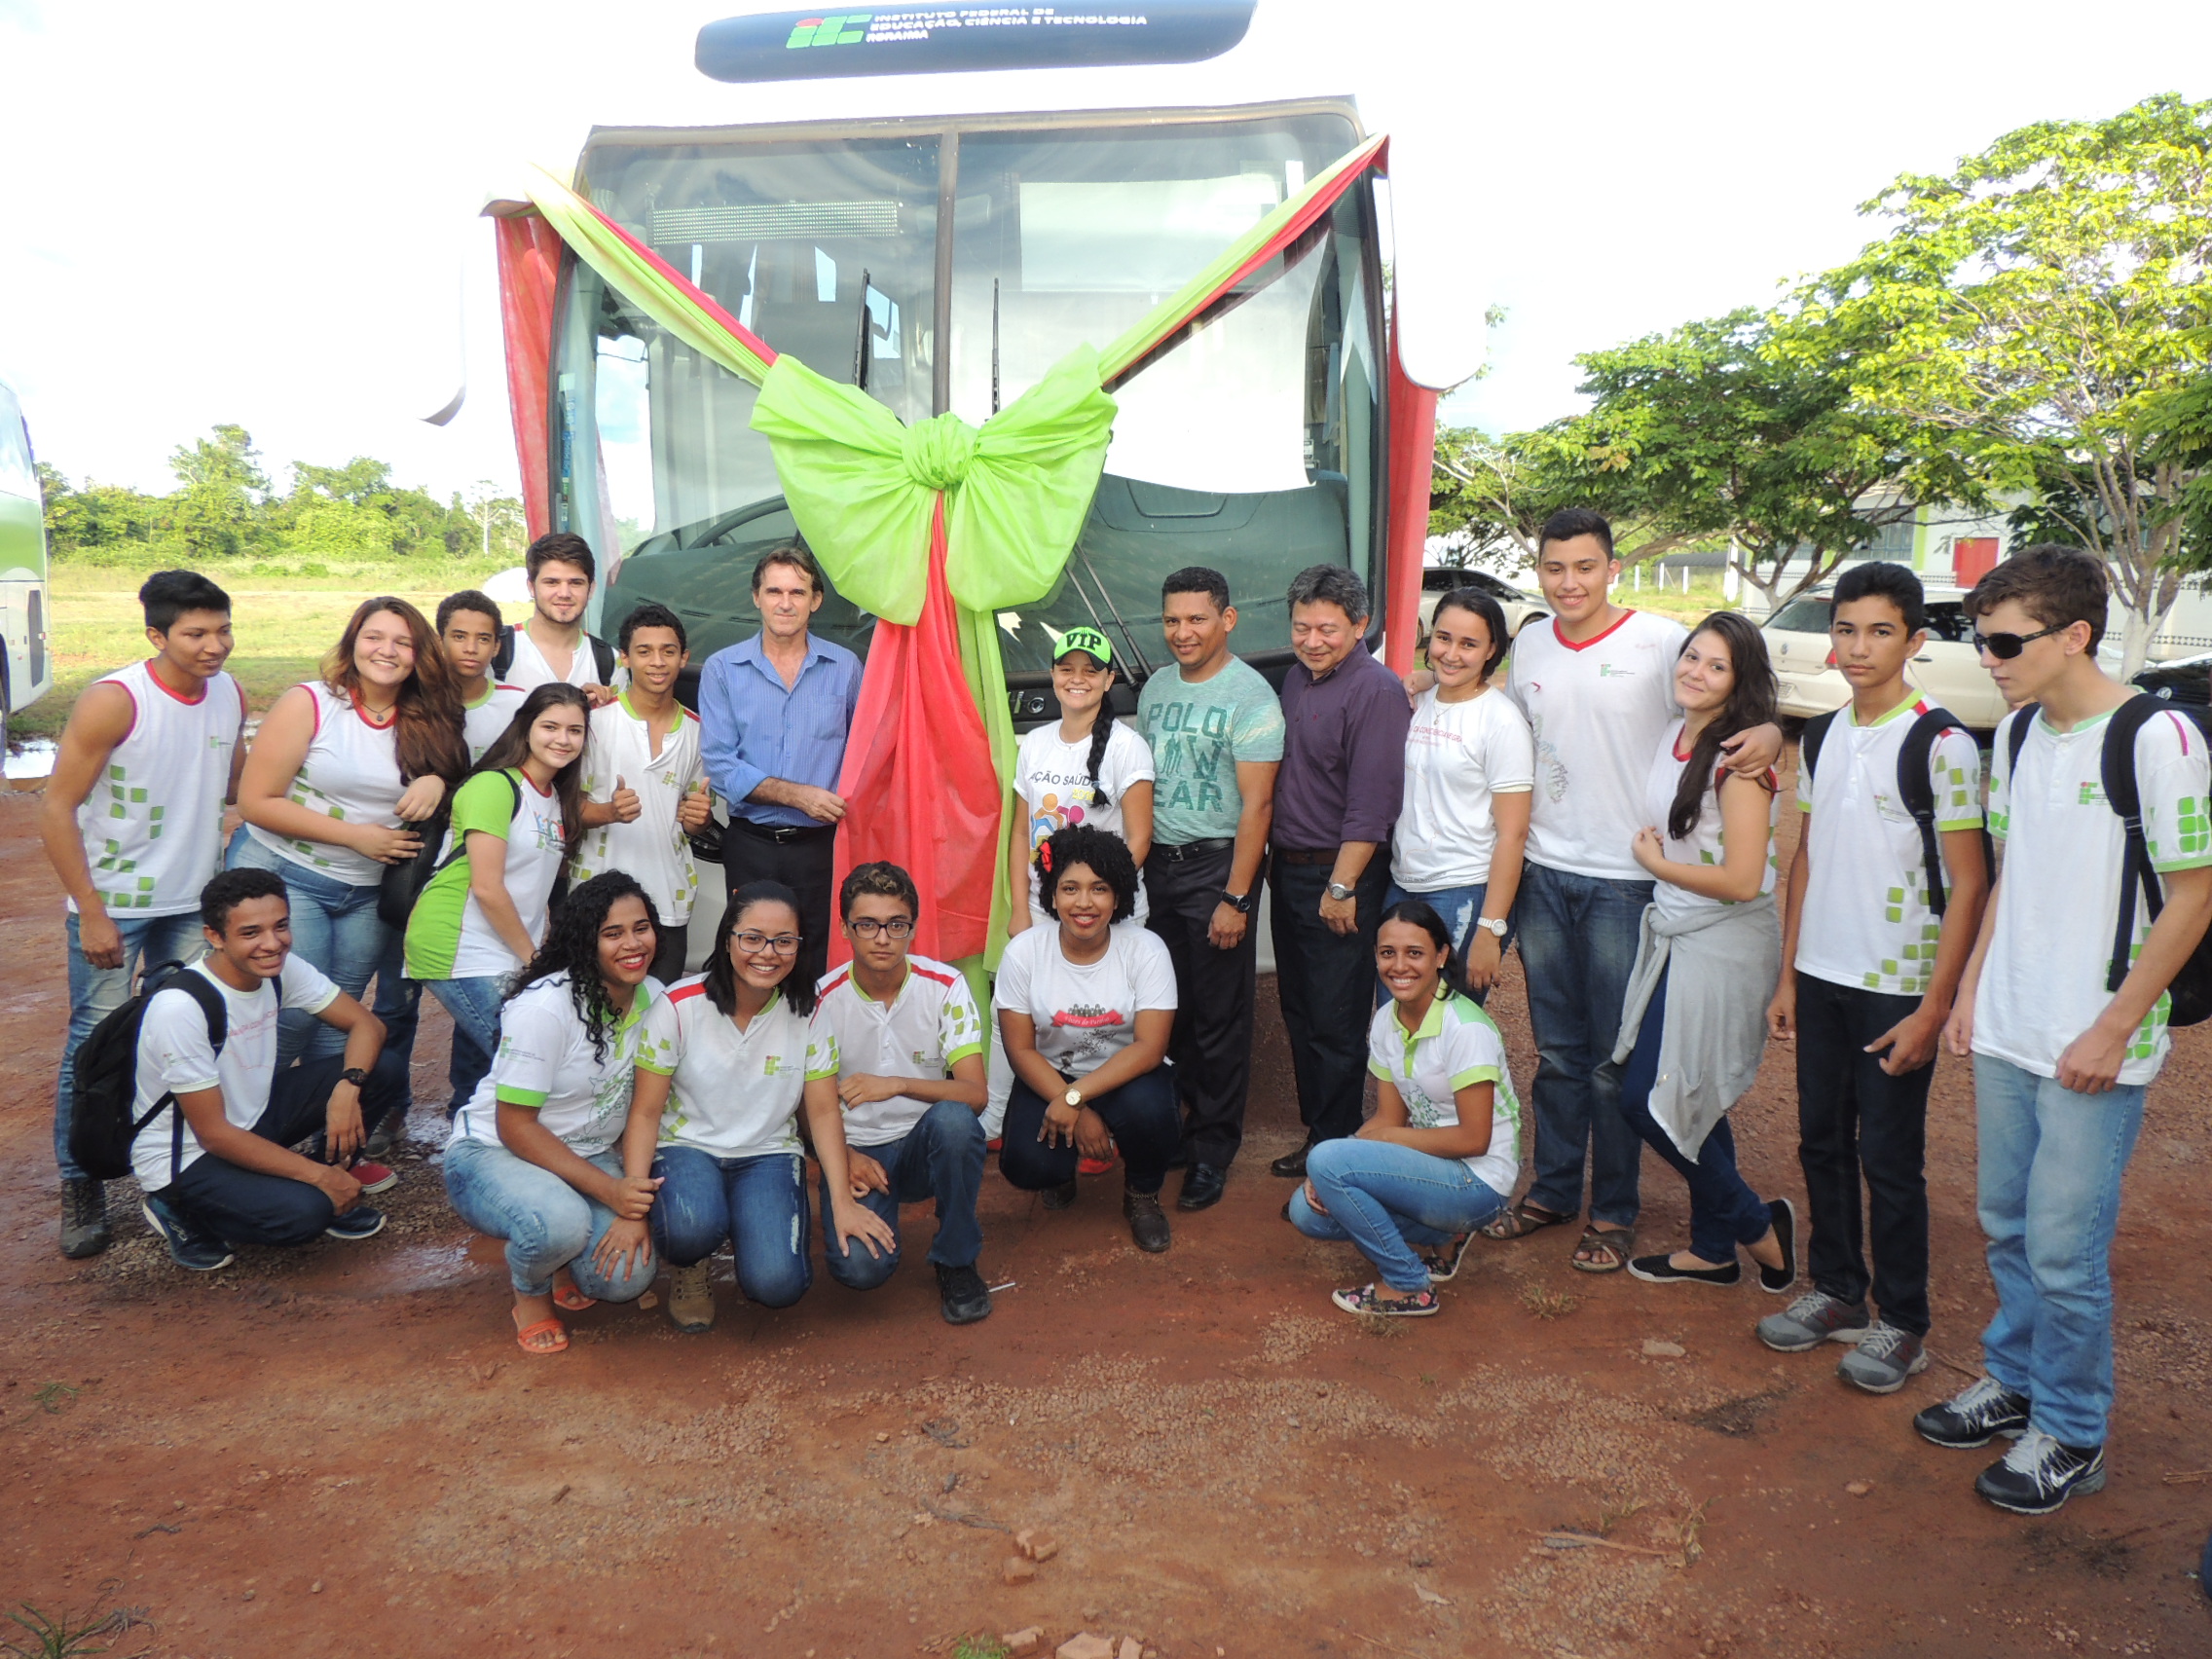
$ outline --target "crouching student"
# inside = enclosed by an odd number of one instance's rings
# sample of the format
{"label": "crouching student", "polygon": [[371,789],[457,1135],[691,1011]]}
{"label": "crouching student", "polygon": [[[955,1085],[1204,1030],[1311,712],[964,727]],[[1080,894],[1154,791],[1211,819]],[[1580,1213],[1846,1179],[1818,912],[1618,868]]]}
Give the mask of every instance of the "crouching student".
{"label": "crouching student", "polygon": [[506,996],[493,1066],[456,1120],[443,1165],[449,1197],[461,1218],[478,1232],[505,1240],[518,1344],[530,1354],[565,1351],[569,1339],[554,1309],[582,1310],[600,1300],[629,1302],[644,1292],[654,1274],[649,1253],[625,1255],[608,1244],[617,1220],[641,1221],[652,1206],[658,1183],[645,1175],[626,1176],[615,1147],[631,1112],[633,1076],[650,1010],[666,999],[648,972],[658,940],[650,903],[633,879],[616,871],[584,883],[556,909],[545,938]]}
{"label": "crouching student", "polygon": [[1047,1209],[1065,1209],[1077,1199],[1078,1159],[1107,1160],[1117,1146],[1124,1162],[1124,1211],[1138,1248],[1157,1254],[1169,1248],[1172,1234],[1158,1198],[1181,1132],[1175,1088],[1164,1061],[1178,1000],[1171,957],[1163,940],[1148,930],[1113,927],[1133,914],[1139,878],[1131,855],[1120,837],[1084,825],[1056,830],[1036,851],[1045,906],[1054,925],[1031,928],[1010,941],[997,975],[994,1003],[1004,1047],[1015,1076],[1003,1129],[1001,1171],[1016,1189],[1043,1192]]}
{"label": "crouching student", "polygon": [[[637,1096],[623,1143],[623,1168],[659,1189],[649,1219],[650,1241],[672,1270],[669,1318],[681,1331],[702,1333],[715,1323],[709,1259],[726,1242],[733,1248],[737,1284],[747,1299],[769,1308],[787,1308],[803,1296],[811,1280],[804,1154],[795,1122],[802,1104],[824,1178],[826,1224],[833,1257],[858,1238],[871,1254],[897,1247],[893,1230],[853,1198],[833,1075],[809,1084],[805,1072],[814,988],[793,975],[803,944],[796,897],[778,882],[758,881],[740,886],[725,908],[705,973],[679,982],[648,1015],[647,1046],[641,1053]],[[646,1227],[636,1217],[620,1224],[608,1247],[646,1251]]]}
{"label": "crouching student", "polygon": [[833,1081],[841,1108],[852,1194],[882,1220],[893,1236],[889,1250],[868,1253],[847,1248],[831,1224],[829,1174],[824,1172],[825,1260],[831,1277],[852,1289],[873,1289],[887,1280],[900,1264],[899,1206],[935,1199],[939,1226],[927,1257],[936,1269],[943,1319],[955,1325],[980,1320],[992,1310],[987,1289],[976,1267],[982,1237],[975,1211],[986,1155],[979,1115],[987,1100],[982,1021],[967,980],[956,968],[910,952],[920,898],[910,876],[895,864],[860,865],[847,875],[839,894],[842,926],[854,957],[825,977],[813,1016],[808,1088]]}
{"label": "crouching student", "polygon": [[[360,1198],[391,1186],[397,1178],[378,1164],[349,1170],[373,1125],[408,1101],[406,1062],[384,1048],[385,1026],[291,947],[289,894],[270,870],[241,868],[217,875],[203,889],[201,913],[207,954],[149,998],[140,1025],[133,1121],[146,1120],[132,1144],[133,1172],[144,1192],[143,1212],[178,1266],[206,1272],[229,1265],[235,1242],[294,1247],[323,1234],[353,1241],[379,1233],[386,1219]],[[278,1070],[276,1062],[278,1016],[289,1009],[318,1019],[343,1035],[343,1053]],[[318,1134],[331,1161],[320,1161],[288,1149]],[[209,1027],[219,1010],[223,1033],[219,1049]]]}
{"label": "crouching student", "polygon": [[1378,1111],[1350,1137],[1325,1141],[1309,1149],[1307,1179],[1284,1212],[1308,1237],[1351,1241],[1377,1270],[1378,1282],[1333,1292],[1334,1304],[1349,1313],[1421,1317],[1439,1311],[1434,1282],[1453,1278],[1475,1232],[1505,1209],[1517,1180],[1519,1109],[1500,1034],[1488,1014],[1468,996],[1451,929],[1427,902],[1407,897],[1382,912],[1377,939],[1377,971],[1391,1000],[1376,1013],[1368,1030],[1369,1071],[1378,1081]]}

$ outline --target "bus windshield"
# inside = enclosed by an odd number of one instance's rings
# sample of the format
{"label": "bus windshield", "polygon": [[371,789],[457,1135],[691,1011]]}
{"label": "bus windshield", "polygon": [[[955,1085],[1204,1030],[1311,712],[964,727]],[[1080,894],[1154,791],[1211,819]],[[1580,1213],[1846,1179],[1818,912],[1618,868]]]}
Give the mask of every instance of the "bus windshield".
{"label": "bus windshield", "polygon": [[[767,342],[827,376],[858,384],[909,424],[946,408],[979,424],[1080,344],[1104,347],[1358,139],[1347,115],[1304,111],[1155,124],[1083,125],[1085,117],[1013,118],[990,124],[878,124],[862,136],[718,133],[603,134],[585,154],[591,198]],[[1116,390],[1120,413],[1092,514],[1057,592],[999,620],[1007,668],[1015,684],[1044,682],[1051,633],[1084,621],[1106,626],[1139,672],[1166,660],[1157,627],[1161,577],[1192,563],[1224,570],[1239,606],[1238,648],[1249,658],[1288,649],[1284,587],[1298,569],[1346,562],[1372,578],[1381,572],[1382,441],[1380,275],[1369,196],[1348,191],[1330,217],[1245,284],[1237,302]],[[679,608],[694,634],[693,662],[757,627],[748,589],[757,553],[794,534],[765,441],[750,429],[755,388],[690,351],[575,266],[556,342],[556,512],[563,522],[625,556],[604,614],[649,597]],[[815,626],[863,652],[873,621],[832,595]]]}

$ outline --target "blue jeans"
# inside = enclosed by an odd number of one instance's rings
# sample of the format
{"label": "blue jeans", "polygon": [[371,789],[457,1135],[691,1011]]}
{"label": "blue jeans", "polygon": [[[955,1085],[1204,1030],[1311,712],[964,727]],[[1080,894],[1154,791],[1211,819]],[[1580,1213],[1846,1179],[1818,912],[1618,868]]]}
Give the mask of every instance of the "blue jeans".
{"label": "blue jeans", "polygon": [[1608,1068],[1628,981],[1637,955],[1641,918],[1652,896],[1653,882],[1597,878],[1565,872],[1530,862],[1513,908],[1538,1061],[1530,1094],[1535,1124],[1532,1182],[1523,1201],[1570,1217],[1581,1209],[1586,1146],[1590,1164],[1590,1219],[1625,1227],[1637,1221],[1641,1142],[1618,1107],[1618,1087]]}
{"label": "blue jeans", "polygon": [[[982,1241],[976,1209],[986,1156],[985,1139],[977,1113],[956,1101],[938,1101],[900,1140],[850,1149],[866,1155],[884,1166],[891,1192],[869,1191],[861,1201],[899,1234],[900,1205],[936,1198],[939,1229],[926,1259],[935,1264],[955,1267],[975,1264]],[[826,1265],[831,1277],[846,1287],[862,1290],[876,1288],[890,1277],[901,1260],[897,1244],[880,1256],[871,1255],[866,1243],[856,1243],[848,1252],[833,1231],[830,1189],[825,1177],[821,1195]]]}
{"label": "blue jeans", "polygon": [[1636,1046],[1620,1074],[1618,1108],[1633,1129],[1683,1177],[1689,1192],[1691,1212],[1689,1251],[1704,1262],[1718,1264],[1735,1261],[1738,1246],[1755,1243],[1765,1236],[1774,1223],[1766,1203],[1746,1184],[1738,1170],[1729,1117],[1722,1115],[1710,1130],[1695,1161],[1686,1159],[1647,1107],[1658,1074],[1670,968],[1663,971],[1641,1021]]}
{"label": "blue jeans", "polygon": [[2119,1217],[2121,1177],[2136,1143],[2143,1117],[2145,1087],[2121,1085],[2099,1096],[2078,1093],[2000,1059],[1976,1053],[1973,1060],[1978,1134],[1977,1206],[2000,1307],[1983,1335],[1985,1365],[1999,1383],[2031,1399],[2031,1424],[2070,1447],[2102,1446],[2114,1391],[2110,1249]]}
{"label": "blue jeans", "polygon": [[[1180,1141],[1180,1116],[1172,1067],[1164,1063],[1085,1103],[1099,1116],[1113,1136],[1124,1161],[1125,1192],[1142,1196],[1158,1195],[1163,1183],[1166,1166]],[[1000,1168],[1008,1183],[1023,1191],[1043,1191],[1076,1180],[1081,1154],[1073,1143],[1048,1147],[1040,1137],[1048,1103],[1017,1076],[1011,1093],[1002,1131]]]}
{"label": "blue jeans", "polygon": [[689,1146],[661,1147],[651,1172],[664,1181],[648,1217],[655,1247],[674,1268],[689,1267],[707,1259],[727,1239],[733,1246],[737,1283],[747,1299],[772,1309],[787,1308],[801,1299],[811,1283],[803,1158],[793,1152],[723,1159]]}
{"label": "blue jeans", "polygon": [[[411,1060],[419,999],[419,987],[404,978],[402,931],[387,926],[378,914],[379,886],[347,884],[273,852],[254,837],[241,833],[231,842],[230,866],[271,870],[283,880],[289,893],[293,950],[358,1001],[364,999],[372,977],[378,987],[373,1011],[387,1027],[385,1050]],[[344,1051],[345,1034],[301,1010],[287,1010],[279,1015],[277,1064],[280,1068],[299,1058],[321,1059]]]}
{"label": "blue jeans", "polygon": [[1393,1143],[1353,1137],[1323,1142],[1309,1151],[1306,1173],[1328,1213],[1315,1212],[1300,1186],[1291,1198],[1289,1212],[1293,1225],[1308,1237],[1353,1242],[1393,1291],[1418,1292],[1429,1287],[1429,1273],[1410,1245],[1443,1243],[1452,1236],[1478,1229],[1505,1208],[1509,1196],[1493,1190],[1457,1159],[1445,1159]]}
{"label": "blue jeans", "polygon": [[[1400,887],[1393,879],[1387,890],[1384,911],[1409,899],[1425,903],[1438,912],[1450,935],[1456,961],[1463,972],[1468,946],[1487,896],[1488,882],[1419,892]],[[1471,993],[1478,1005],[1488,1001],[1486,989]],[[1388,1000],[1387,988],[1379,985],[1379,1004]]]}
{"label": "blue jeans", "polygon": [[[514,1154],[502,1144],[456,1138],[444,1154],[444,1176],[450,1199],[461,1218],[479,1233],[503,1239],[511,1282],[518,1296],[549,1295],[555,1272],[568,1267],[580,1293],[605,1302],[632,1302],[647,1288],[658,1271],[656,1262],[632,1260],[618,1278],[606,1275],[595,1267],[592,1255],[616,1219],[611,1209],[579,1192],[560,1176]],[[597,1168],[618,1178],[623,1171],[619,1153],[610,1150],[587,1160]]]}
{"label": "blue jeans", "polygon": [[499,1016],[505,981],[501,977],[490,976],[465,978],[420,981],[421,988],[427,989],[452,1017],[453,1031],[448,1075],[452,1092],[446,1111],[450,1119],[467,1104],[491,1067],[499,1040]]}
{"label": "blue jeans", "polygon": [[55,1159],[63,1180],[84,1179],[86,1174],[70,1155],[68,1142],[73,1112],[73,1059],[79,1048],[100,1020],[129,1000],[138,969],[171,960],[195,960],[204,949],[200,914],[196,910],[180,914],[134,918],[114,917],[123,947],[123,963],[115,969],[95,969],[87,962],[81,946],[79,915],[72,911],[66,918],[67,978],[70,1008],[56,1089],[54,1133]]}

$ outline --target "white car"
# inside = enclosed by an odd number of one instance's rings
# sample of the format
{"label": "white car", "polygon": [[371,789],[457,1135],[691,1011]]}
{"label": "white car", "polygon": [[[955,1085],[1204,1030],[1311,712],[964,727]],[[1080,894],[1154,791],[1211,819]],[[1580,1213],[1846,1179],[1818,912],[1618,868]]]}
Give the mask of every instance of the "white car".
{"label": "white car", "polygon": [[1424,649],[1439,601],[1449,592],[1463,587],[1473,587],[1496,600],[1503,613],[1509,636],[1516,636],[1530,618],[1549,614],[1548,606],[1540,596],[1523,590],[1487,571],[1455,568],[1431,568],[1424,570],[1419,622],[1419,647]]}
{"label": "white car", "polygon": [[[1974,731],[1991,732],[2009,710],[1972,642],[1972,626],[1963,608],[1964,590],[1933,587],[1927,593],[1928,637],[1922,651],[1906,665],[1907,680],[1931,702],[1948,710]],[[1825,586],[1789,601],[1761,626],[1778,679],[1781,712],[1787,717],[1809,719],[1842,707],[1852,699],[1849,682],[1836,668],[1828,629],[1833,588]]]}

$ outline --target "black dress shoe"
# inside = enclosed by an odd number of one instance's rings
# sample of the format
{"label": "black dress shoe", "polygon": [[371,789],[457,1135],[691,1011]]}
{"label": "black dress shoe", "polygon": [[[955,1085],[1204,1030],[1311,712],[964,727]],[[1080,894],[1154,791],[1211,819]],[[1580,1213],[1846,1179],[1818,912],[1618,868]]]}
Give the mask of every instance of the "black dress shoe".
{"label": "black dress shoe", "polygon": [[1273,1176],[1288,1179],[1304,1179],[1307,1173],[1307,1160],[1313,1143],[1309,1141],[1292,1152],[1272,1161],[1269,1167]]}
{"label": "black dress shoe", "polygon": [[1075,1204],[1078,1195],[1078,1181],[1072,1178],[1061,1185],[1044,1190],[1042,1196],[1044,1208],[1048,1210],[1064,1210]]}
{"label": "black dress shoe", "polygon": [[949,1324],[960,1325],[976,1322],[989,1315],[992,1306],[987,1288],[974,1265],[952,1266],[938,1264],[935,1269],[940,1291],[942,1318]]}
{"label": "black dress shoe", "polygon": [[1225,1190],[1226,1174],[1221,1168],[1202,1161],[1194,1161],[1189,1167],[1177,1200],[1178,1210],[1196,1211],[1207,1208],[1220,1201]]}
{"label": "black dress shoe", "polygon": [[1157,1194],[1143,1195],[1124,1193],[1124,1213],[1129,1224],[1133,1240],[1138,1248],[1149,1253],[1161,1253],[1168,1250],[1171,1240],[1170,1227]]}

